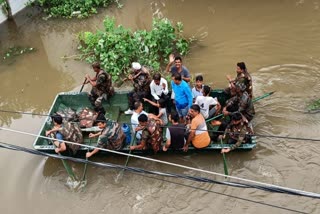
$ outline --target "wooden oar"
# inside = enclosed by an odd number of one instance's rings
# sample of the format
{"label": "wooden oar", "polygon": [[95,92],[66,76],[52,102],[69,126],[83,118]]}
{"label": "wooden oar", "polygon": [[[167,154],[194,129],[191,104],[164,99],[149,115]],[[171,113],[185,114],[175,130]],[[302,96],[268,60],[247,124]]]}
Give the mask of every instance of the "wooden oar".
{"label": "wooden oar", "polygon": [[[117,177],[116,181],[117,180],[119,179],[122,178],[125,168],[123,169],[122,169]],[[134,136],[131,142],[130,143],[129,148],[130,149],[131,146],[135,143],[136,139],[135,133]],[[127,156],[127,157],[124,167],[126,167],[128,165],[130,156]],[[132,150],[129,150],[129,152],[130,155],[132,151]]]}
{"label": "wooden oar", "polygon": [[85,78],[81,88],[79,92],[81,93],[83,89],[85,84],[86,84],[87,78]]}
{"label": "wooden oar", "polygon": [[[261,96],[257,97],[253,99],[253,102],[256,102],[269,96],[273,94],[275,91],[271,92],[269,92]],[[221,114],[220,114],[216,116],[206,120],[206,122],[209,122],[218,118],[224,115],[223,114],[222,112]]]}
{"label": "wooden oar", "polygon": [[[223,157],[224,171],[225,175],[230,175],[228,174],[228,170],[227,163],[225,153],[222,153]],[[221,138],[221,140],[221,146],[223,143]]]}

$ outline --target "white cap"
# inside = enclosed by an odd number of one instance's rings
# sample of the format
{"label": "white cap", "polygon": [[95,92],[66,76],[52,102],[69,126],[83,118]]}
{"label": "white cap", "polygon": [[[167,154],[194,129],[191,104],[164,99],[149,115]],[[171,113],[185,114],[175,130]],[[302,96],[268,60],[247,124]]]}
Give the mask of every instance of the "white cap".
{"label": "white cap", "polygon": [[141,67],[140,63],[136,62],[133,62],[132,64],[132,68],[135,70],[140,70],[141,68]]}

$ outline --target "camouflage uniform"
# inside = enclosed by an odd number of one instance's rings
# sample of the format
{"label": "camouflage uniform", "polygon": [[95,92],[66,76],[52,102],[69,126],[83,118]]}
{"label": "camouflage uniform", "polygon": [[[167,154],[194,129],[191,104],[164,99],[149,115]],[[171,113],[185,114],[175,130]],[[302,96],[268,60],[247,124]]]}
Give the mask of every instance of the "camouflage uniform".
{"label": "camouflage uniform", "polygon": [[242,121],[238,124],[236,124],[230,123],[227,127],[224,134],[226,136],[228,136],[228,143],[232,144],[230,147],[231,150],[233,150],[240,146],[241,144],[246,142],[249,138],[249,136],[245,134],[253,134],[253,130],[249,127],[248,123],[244,121]]}
{"label": "camouflage uniform", "polygon": [[112,96],[114,93],[114,89],[112,85],[112,79],[111,75],[106,72],[102,70],[100,70],[100,71],[96,76],[97,80],[96,81],[96,86],[92,88],[89,99],[93,106],[94,106],[97,108],[101,108],[102,106],[102,100]]}
{"label": "camouflage uniform", "polygon": [[101,131],[101,135],[99,137],[97,147],[102,148],[110,149],[111,150],[119,150],[123,147],[123,143],[125,138],[125,135],[122,130],[120,125],[115,121],[108,119],[107,119],[106,123],[106,127]]}
{"label": "camouflage uniform", "polygon": [[[241,72],[243,73],[238,73],[236,79],[232,81],[235,86],[238,82],[240,83],[244,83],[246,86],[246,90],[250,97],[251,99],[252,97],[252,80],[251,75],[247,72]],[[230,94],[233,96],[235,95],[235,89],[229,87],[225,89],[225,93]]]}
{"label": "camouflage uniform", "polygon": [[[228,111],[232,112],[237,111],[238,111],[249,121],[251,121],[253,118],[255,114],[255,112],[252,100],[246,91],[245,90],[241,96],[238,95],[233,97],[228,100],[226,106]],[[233,110],[230,110],[231,109]]]}
{"label": "camouflage uniform", "polygon": [[145,143],[145,147],[141,149],[146,149],[150,147],[152,148],[155,153],[159,151],[161,144],[163,141],[162,129],[161,128],[157,122],[153,119],[149,119],[148,123],[144,129],[142,131],[141,141],[144,141]]}
{"label": "camouflage uniform", "polygon": [[[133,80],[133,87],[134,87],[133,91],[128,94],[129,106],[130,109],[133,109],[135,101],[142,101],[143,98],[147,98],[151,93],[150,92],[150,84],[152,80],[151,79],[149,72],[147,68],[143,66],[141,69],[142,71],[140,75]],[[135,72],[140,72],[140,70]]]}
{"label": "camouflage uniform", "polygon": [[[68,141],[81,144],[83,143],[83,136],[80,128],[78,124],[76,123],[66,122],[65,121],[59,130],[59,131],[62,135],[63,136],[65,141]],[[67,148],[69,148],[72,152],[74,156],[77,152],[80,146],[79,145],[71,144],[66,143]]]}

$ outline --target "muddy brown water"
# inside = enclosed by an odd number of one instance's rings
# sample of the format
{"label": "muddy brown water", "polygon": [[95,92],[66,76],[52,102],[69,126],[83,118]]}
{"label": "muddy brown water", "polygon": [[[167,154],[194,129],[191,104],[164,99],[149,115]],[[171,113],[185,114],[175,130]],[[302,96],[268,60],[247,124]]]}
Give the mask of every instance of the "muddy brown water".
{"label": "muddy brown water", "polygon": [[[114,8],[102,11],[97,15],[87,20],[55,20],[43,21],[39,15],[25,16],[35,11],[25,10],[17,16],[15,24],[4,23],[0,27],[0,51],[4,50],[11,45],[22,45],[35,47],[38,51],[0,63],[0,109],[26,112],[47,113],[56,94],[62,91],[79,91],[85,73],[93,73],[87,63],[72,60],[62,61],[61,56],[77,54],[75,36],[79,31],[94,30],[101,27],[105,15],[115,16],[118,23],[133,29],[150,27],[152,17],[167,17],[172,20],[184,22],[185,36],[194,36],[200,40],[192,46],[191,53],[183,60],[193,75],[203,73],[206,82],[220,88],[227,86],[226,74],[235,75],[235,63],[244,60],[253,78],[255,96],[271,91],[277,91],[274,95],[256,103],[255,131],[259,134],[311,138],[319,138],[320,114],[305,114],[305,105],[313,99],[319,98],[320,64],[319,46],[320,42],[320,1],[316,0],[255,1],[251,0],[239,1],[232,0],[222,1],[201,0],[161,1],[136,0],[124,2],[124,8],[120,10]],[[81,191],[73,191],[66,185],[67,175],[60,161],[19,152],[0,149],[0,205],[1,213],[178,213],[289,213],[290,211],[226,196],[230,195],[308,213],[320,213],[319,200],[273,193],[252,189],[241,189],[169,178],[162,180],[146,177],[125,172],[121,180],[115,180],[120,171],[89,166],[88,171],[88,185]],[[319,142],[258,137],[258,147],[250,152],[234,152],[227,155],[228,164],[231,175],[263,182],[320,193],[319,169],[320,156]],[[185,155],[163,155],[151,156],[154,158],[212,171],[223,173],[222,156],[217,152],[212,153]],[[2,127],[37,134],[44,120],[39,116],[0,113],[0,122]],[[197,172],[131,158],[129,165],[155,170],[223,179]],[[0,141],[31,148],[34,137],[0,130]],[[125,164],[126,157],[96,157],[93,160]],[[83,169],[82,164],[70,164],[80,177]]]}

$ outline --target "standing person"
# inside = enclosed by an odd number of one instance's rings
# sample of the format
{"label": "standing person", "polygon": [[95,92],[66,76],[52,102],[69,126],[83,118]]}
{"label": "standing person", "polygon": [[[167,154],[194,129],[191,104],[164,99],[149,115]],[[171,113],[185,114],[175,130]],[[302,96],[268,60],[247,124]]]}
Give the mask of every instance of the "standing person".
{"label": "standing person", "polygon": [[192,104],[193,99],[192,98],[192,94],[189,85],[183,80],[182,79],[181,74],[177,73],[173,74],[173,80],[171,80],[171,84],[173,92],[174,92],[175,96],[174,98],[177,112],[179,115],[180,119],[180,123],[184,123],[185,118]]}
{"label": "standing person", "polygon": [[166,101],[163,99],[162,98],[158,100],[158,103],[153,102],[150,100],[146,98],[144,98],[144,101],[148,102],[152,105],[158,108],[159,115],[150,114],[149,112],[148,117],[151,118],[152,118],[156,120],[160,120],[161,121],[161,125],[167,125],[168,121],[168,119],[166,107]]}
{"label": "standing person", "polygon": [[220,138],[225,139],[227,135],[228,142],[227,140],[228,145],[229,144],[233,144],[228,148],[223,148],[220,153],[227,153],[237,148],[243,143],[245,143],[248,138],[249,137],[245,134],[251,134],[252,136],[253,132],[249,126],[247,122],[247,121],[244,120],[242,115],[238,112],[237,112],[232,115],[232,119],[231,122],[227,127],[225,131],[223,136],[220,136]]}
{"label": "standing person", "polygon": [[227,78],[229,82],[229,87],[225,89],[225,91],[226,93],[232,95],[230,96],[235,96],[236,92],[235,91],[235,86],[238,82],[240,83],[244,83],[246,87],[246,90],[251,99],[253,94],[252,80],[251,76],[248,72],[246,66],[244,62],[238,62],[237,65],[236,69],[237,75],[235,79],[232,79],[230,75],[227,75]]}
{"label": "standing person", "polygon": [[[158,102],[161,97],[163,100],[164,98],[165,102],[169,103],[170,99],[168,87],[167,81],[163,78],[162,78],[160,73],[157,73],[153,75],[153,79],[151,83],[150,84],[150,89],[152,97],[152,101],[154,102]],[[154,109],[153,113],[157,114],[159,113],[157,108],[155,109]],[[168,111],[169,114],[171,111],[171,107]],[[169,105],[166,106],[170,107]]]}
{"label": "standing person", "polygon": [[173,75],[176,73],[182,74],[181,75],[182,79],[187,82],[190,82],[191,77],[190,74],[189,70],[184,66],[182,64],[182,58],[179,56],[174,57],[173,53],[172,55],[171,53],[169,57],[169,62],[167,66],[166,67],[166,72],[170,72],[172,76]]}
{"label": "standing person", "polygon": [[128,95],[129,109],[124,113],[127,114],[131,114],[133,113],[134,103],[138,101],[142,102],[142,99],[148,97],[150,94],[150,84],[151,80],[149,71],[146,67],[142,66],[137,62],[132,62],[133,75],[130,74],[128,78],[133,84],[133,91],[131,91]]}
{"label": "standing person", "polygon": [[202,75],[198,75],[197,77],[196,75],[196,83],[194,87],[192,88],[193,102],[195,102],[195,101],[198,96],[202,96],[203,95],[202,91],[203,87],[203,77]]}
{"label": "standing person", "polygon": [[163,147],[163,151],[167,151],[169,147],[170,148],[176,150],[182,149],[186,142],[184,134],[185,134],[185,125],[183,124],[179,124],[179,115],[175,113],[171,115],[171,118],[172,126],[168,127],[166,131],[166,143]]}
{"label": "standing person", "polygon": [[[211,89],[209,86],[205,85],[204,87],[203,85],[203,96],[198,96],[195,102],[195,104],[199,105],[201,113],[205,120],[206,119],[212,117],[215,113],[221,109],[220,103],[218,102],[217,98],[214,98],[210,96]],[[211,110],[210,108],[211,106]]]}
{"label": "standing person", "polygon": [[244,83],[242,83],[238,82],[235,86],[236,92],[236,96],[233,97],[228,100],[227,99],[226,105],[223,109],[223,113],[225,116],[230,115],[234,112],[237,111],[241,113],[246,119],[249,122],[254,118],[255,112],[254,106],[252,100],[248,94],[246,90],[246,87]]}
{"label": "standing person", "polygon": [[190,130],[190,133],[187,141],[183,148],[184,152],[188,151],[188,147],[191,142],[195,148],[202,148],[207,147],[210,143],[210,137],[207,130],[207,126],[205,120],[201,114],[200,112],[200,108],[197,104],[193,104],[195,105],[192,105],[189,111],[189,113],[192,118]]}
{"label": "standing person", "polygon": [[105,148],[111,150],[119,150],[123,147],[123,143],[126,136],[125,135],[122,130],[120,125],[115,121],[108,119],[105,118],[103,114],[99,114],[96,121],[98,127],[102,130],[97,133],[96,134],[92,133],[89,134],[89,138],[93,138],[99,136],[98,140],[97,145],[98,148],[96,148],[92,151],[86,153],[86,157],[88,158],[100,151],[99,147],[100,148]]}
{"label": "standing person", "polygon": [[51,117],[53,122],[54,127],[50,130],[46,131],[46,136],[51,136],[49,135],[54,134],[54,137],[58,140],[53,142],[56,146],[55,151],[57,153],[63,152],[67,150],[68,147],[72,152],[74,156],[78,150],[80,146],[78,145],[73,144],[67,145],[66,144],[63,140],[81,144],[83,143],[83,136],[81,130],[78,125],[77,123],[63,122],[63,118],[60,115],[56,114]]}
{"label": "standing person", "polygon": [[163,140],[162,132],[160,126],[154,121],[156,120],[150,119],[148,121],[148,117],[144,114],[143,114],[138,117],[139,122],[139,126],[142,131],[141,140],[139,145],[130,146],[130,150],[134,150],[138,149],[143,150],[147,149],[151,147],[155,153],[159,151],[161,144]]}
{"label": "standing person", "polygon": [[143,110],[143,106],[142,102],[138,101],[134,103],[134,111],[131,117],[132,131],[135,135],[135,136],[139,141],[141,138],[142,130],[139,126],[139,124],[138,117],[143,114],[147,116],[148,116],[148,113]]}
{"label": "standing person", "polygon": [[103,99],[107,100],[107,98],[112,96],[114,93],[114,89],[112,85],[112,79],[111,75],[106,72],[102,69],[101,70],[100,63],[96,62],[92,64],[93,71],[97,74],[92,78],[88,75],[90,74],[86,74],[87,83],[89,83],[92,85],[92,89],[89,96],[90,103],[95,107],[95,111],[100,112],[104,114],[106,112],[105,111],[102,105],[102,101]]}

